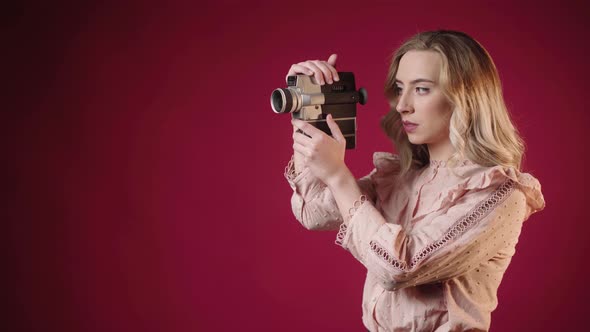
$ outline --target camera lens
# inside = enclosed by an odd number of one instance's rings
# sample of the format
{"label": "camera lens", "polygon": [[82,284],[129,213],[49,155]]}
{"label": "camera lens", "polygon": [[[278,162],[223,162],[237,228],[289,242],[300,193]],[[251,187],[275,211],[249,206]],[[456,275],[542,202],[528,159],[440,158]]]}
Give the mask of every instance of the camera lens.
{"label": "camera lens", "polygon": [[284,89],[278,88],[273,91],[271,97],[271,106],[275,113],[287,113],[292,111],[293,105],[293,97],[289,89]]}

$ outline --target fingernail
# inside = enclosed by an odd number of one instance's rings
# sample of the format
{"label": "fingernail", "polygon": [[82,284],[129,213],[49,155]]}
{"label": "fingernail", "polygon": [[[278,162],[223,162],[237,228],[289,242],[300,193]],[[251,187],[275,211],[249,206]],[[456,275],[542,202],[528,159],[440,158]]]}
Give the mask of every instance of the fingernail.
{"label": "fingernail", "polygon": [[337,76],[335,76],[334,79],[335,81],[339,81],[339,77]]}
{"label": "fingernail", "polygon": [[328,81],[329,84],[333,84],[333,81],[331,80]]}

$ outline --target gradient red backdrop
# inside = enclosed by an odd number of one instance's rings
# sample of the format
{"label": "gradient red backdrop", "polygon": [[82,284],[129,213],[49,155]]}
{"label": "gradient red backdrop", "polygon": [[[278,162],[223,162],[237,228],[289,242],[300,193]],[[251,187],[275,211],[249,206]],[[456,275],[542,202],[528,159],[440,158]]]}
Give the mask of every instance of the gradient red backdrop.
{"label": "gradient red backdrop", "polygon": [[87,4],[20,5],[6,11],[2,24],[8,38],[4,48],[8,76],[4,117],[6,211],[4,237],[7,315],[5,331],[362,331],[361,298],[365,269],[348,253],[334,244],[335,233],[306,231],[295,221],[290,208],[291,190],[283,177],[283,169],[292,154],[289,116],[273,114],[268,101],[272,89],[284,86],[284,76],[292,63],[310,59],[325,59],[333,52],[339,53],[338,70],[355,72],[357,84],[369,90],[369,104],[359,107],[358,149],[347,153],[347,163],[357,177],[370,172],[372,152],[392,149],[377,123],[388,109],[382,91],[390,53],[405,39],[419,31],[440,28],[463,30],[481,42],[493,56],[502,78],[507,104],[528,145],[524,169],[540,179],[548,206],[526,222],[512,263],[499,290],[499,306],[492,316],[492,331],[574,331],[585,325],[589,299],[587,253],[589,227],[584,194],[588,184],[586,144],[590,126],[587,98],[589,11],[580,3],[549,3],[404,1],[320,2],[246,2],[219,1],[162,3],[98,2]]}

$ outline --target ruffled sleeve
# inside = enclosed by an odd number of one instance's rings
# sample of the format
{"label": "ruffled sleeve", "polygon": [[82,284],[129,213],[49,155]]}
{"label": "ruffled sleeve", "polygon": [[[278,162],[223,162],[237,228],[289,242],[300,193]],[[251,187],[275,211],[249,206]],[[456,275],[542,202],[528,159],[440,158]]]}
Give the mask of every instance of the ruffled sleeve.
{"label": "ruffled sleeve", "polygon": [[524,195],[526,199],[526,203],[525,205],[527,210],[523,220],[527,220],[532,214],[540,211],[545,208],[545,201],[541,189],[541,185],[538,179],[528,173],[523,173],[511,168],[506,170],[500,167],[498,167],[496,171],[508,178],[514,180],[517,187]]}
{"label": "ruffled sleeve", "polygon": [[[524,193],[526,198],[528,211],[525,220],[533,213],[541,210],[545,205],[539,181],[534,177],[527,173],[522,173],[512,168],[505,168],[500,166],[490,167],[483,167],[469,162],[468,164],[455,170],[451,170],[446,168],[434,170],[438,177],[444,178],[438,182],[440,183],[438,190],[427,192],[420,197],[421,213],[415,219],[427,218],[427,215],[435,213],[444,213],[466,194],[478,190],[492,186],[494,183],[498,183],[505,179],[510,179],[514,181],[516,186]],[[405,202],[408,198],[398,197],[398,200]]]}
{"label": "ruffled sleeve", "polygon": [[386,152],[375,152],[373,156],[373,163],[375,168],[371,174],[371,179],[374,185],[375,191],[375,196],[371,197],[371,201],[375,202],[378,200],[382,202],[388,199],[396,186],[397,178],[400,171],[400,160],[398,155]]}
{"label": "ruffled sleeve", "polygon": [[[325,231],[330,230],[338,230],[343,220],[339,209],[329,188],[320,180],[313,176],[307,167],[300,172],[296,172],[294,167],[293,156],[285,168],[284,175],[286,179],[293,191],[291,198],[291,205],[294,216],[306,229],[311,230]],[[374,186],[371,178],[375,171],[357,180],[357,183],[364,194],[374,198],[375,195]]]}
{"label": "ruffled sleeve", "polygon": [[[476,166],[466,168],[466,172],[456,184],[439,189],[445,203],[440,205],[437,213],[430,213],[421,226],[408,231],[398,220],[387,220],[373,202],[367,200],[358,207],[351,219],[341,225],[337,241],[343,248],[347,250],[371,272],[380,279],[384,288],[391,290],[427,283],[436,282],[464,274],[492,257],[501,250],[506,249],[512,250],[517,243],[523,221],[529,218],[532,213],[542,210],[545,205],[539,182],[529,174],[521,173],[515,170],[498,167],[488,168]],[[386,195],[392,191],[388,189],[382,192]],[[377,193],[383,189],[376,188]],[[393,212],[389,215],[400,215]]]}
{"label": "ruffled sleeve", "polygon": [[541,188],[540,182],[535,177],[528,173],[524,173],[512,168],[507,168],[500,166],[487,168],[483,171],[477,167],[468,169],[463,176],[467,179],[447,192],[447,200],[453,201],[470,191],[476,190],[489,187],[496,183],[509,179],[513,181],[515,186],[524,194],[526,201],[527,212],[524,219],[525,220],[532,214],[541,210],[545,207],[545,203]]}

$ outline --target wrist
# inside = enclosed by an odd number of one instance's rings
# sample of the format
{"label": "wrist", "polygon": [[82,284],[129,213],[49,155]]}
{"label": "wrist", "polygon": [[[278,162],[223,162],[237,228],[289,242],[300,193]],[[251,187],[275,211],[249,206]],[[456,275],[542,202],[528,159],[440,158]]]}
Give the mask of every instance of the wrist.
{"label": "wrist", "polygon": [[338,169],[326,179],[325,184],[331,189],[333,189],[347,185],[347,183],[352,182],[356,183],[354,177],[348,168],[344,165]]}

